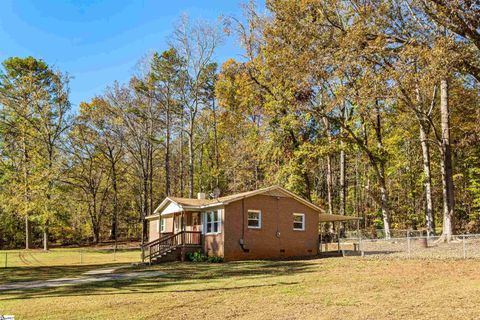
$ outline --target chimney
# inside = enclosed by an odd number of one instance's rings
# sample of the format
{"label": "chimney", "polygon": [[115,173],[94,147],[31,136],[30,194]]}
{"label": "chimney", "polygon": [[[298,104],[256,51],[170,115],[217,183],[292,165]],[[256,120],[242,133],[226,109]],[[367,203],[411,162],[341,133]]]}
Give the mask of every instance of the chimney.
{"label": "chimney", "polygon": [[197,199],[204,199],[206,198],[206,194],[201,192],[200,192],[198,193],[197,194]]}

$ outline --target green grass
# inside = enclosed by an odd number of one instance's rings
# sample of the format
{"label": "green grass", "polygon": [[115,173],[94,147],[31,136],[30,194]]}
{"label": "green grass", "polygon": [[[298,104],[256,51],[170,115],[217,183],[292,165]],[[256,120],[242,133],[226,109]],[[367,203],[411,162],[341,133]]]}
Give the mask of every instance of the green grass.
{"label": "green grass", "polygon": [[[381,261],[353,257],[290,261],[256,261],[214,264],[168,263],[145,268],[140,270],[160,270],[166,272],[165,276],[117,281],[99,282],[75,286],[0,293],[0,314],[14,314],[19,319],[65,319],[67,314],[69,319],[238,319],[403,319],[407,318],[440,319],[458,318],[475,319],[480,313],[480,261],[476,260],[399,260]],[[27,280],[29,271],[33,280],[50,270],[49,277],[58,277],[80,273],[99,265],[57,267],[48,270],[44,267],[28,267],[0,269],[0,279],[13,278]]]}

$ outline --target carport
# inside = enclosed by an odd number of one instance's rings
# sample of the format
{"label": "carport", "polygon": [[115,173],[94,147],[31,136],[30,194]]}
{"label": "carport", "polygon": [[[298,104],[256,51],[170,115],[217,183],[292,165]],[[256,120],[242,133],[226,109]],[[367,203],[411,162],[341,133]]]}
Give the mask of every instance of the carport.
{"label": "carport", "polygon": [[[319,248],[320,252],[322,252],[323,235],[323,224],[328,223],[332,223],[333,229],[337,230],[337,251],[341,253],[341,247],[340,240],[341,236],[340,231],[340,227],[341,223],[352,221],[356,221],[356,230],[358,236],[359,230],[359,221],[363,218],[359,217],[347,216],[343,215],[329,214],[319,214],[319,228],[320,240],[319,238],[320,243]],[[356,251],[358,245],[354,243],[354,250]]]}

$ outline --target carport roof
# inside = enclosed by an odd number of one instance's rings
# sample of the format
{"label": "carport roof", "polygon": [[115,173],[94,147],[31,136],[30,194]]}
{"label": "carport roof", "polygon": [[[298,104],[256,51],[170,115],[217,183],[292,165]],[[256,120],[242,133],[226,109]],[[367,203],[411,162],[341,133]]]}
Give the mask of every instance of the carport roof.
{"label": "carport roof", "polygon": [[347,216],[343,215],[329,214],[321,214],[323,213],[319,214],[319,222],[334,222],[341,221],[339,222],[346,221],[360,220],[363,218],[359,217]]}

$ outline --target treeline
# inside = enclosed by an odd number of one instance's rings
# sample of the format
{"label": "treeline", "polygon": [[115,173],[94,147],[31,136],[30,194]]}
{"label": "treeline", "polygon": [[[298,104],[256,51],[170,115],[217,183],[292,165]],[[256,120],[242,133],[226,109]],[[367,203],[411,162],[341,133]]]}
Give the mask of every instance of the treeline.
{"label": "treeline", "polygon": [[[245,7],[245,23],[232,18],[219,25],[181,19],[169,41],[170,49],[151,55],[126,85],[114,84],[92,100],[81,104],[75,112],[70,109],[68,75],[33,57],[6,59],[0,77],[0,247],[38,246],[42,238],[46,248],[51,241],[63,244],[118,239],[144,239],[147,231],[143,217],[150,215],[166,195],[193,197],[200,191],[209,194],[218,188],[223,195],[275,184],[280,184],[325,208],[330,213],[362,216],[364,229],[383,229],[387,237],[392,229],[422,229],[431,234],[441,232],[446,241],[456,232],[480,232],[480,145],[479,141],[480,15],[478,5],[463,0],[347,1],[331,0],[291,1],[267,1],[267,14],[261,16],[252,3]],[[214,55],[226,33],[236,35],[246,54],[240,61],[228,60],[219,68]]]}

